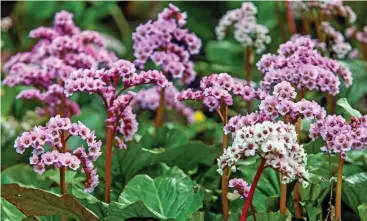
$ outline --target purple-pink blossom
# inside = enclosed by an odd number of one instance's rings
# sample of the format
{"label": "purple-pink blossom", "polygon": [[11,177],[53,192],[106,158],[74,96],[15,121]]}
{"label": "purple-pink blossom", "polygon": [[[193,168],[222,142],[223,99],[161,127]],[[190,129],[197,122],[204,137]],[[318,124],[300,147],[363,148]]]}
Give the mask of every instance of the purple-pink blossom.
{"label": "purple-pink blossom", "polygon": [[[115,55],[107,50],[100,35],[96,32],[92,31],[83,31],[73,23],[73,14],[66,11],[61,11],[55,15],[53,27],[40,27],[30,32],[30,37],[40,39],[30,51],[19,53],[13,56],[4,64],[4,70],[7,74],[3,82],[6,85],[10,86],[23,85],[35,87],[38,92],[34,91],[36,90],[25,92],[17,97],[27,99],[29,98],[38,100],[45,105],[38,112],[52,116],[59,114],[65,116],[71,116],[79,113],[78,106],[76,103],[66,98],[61,91],[63,88],[63,81],[67,79],[72,72],[81,68],[86,69],[95,70],[100,66],[109,67],[117,59]],[[56,93],[50,91],[57,83],[61,89]]]}
{"label": "purple-pink blossom", "polygon": [[269,92],[273,84],[279,83],[282,81],[287,81],[295,85],[300,90],[305,88],[309,90],[316,90],[329,93],[335,95],[339,93],[340,82],[338,75],[343,79],[346,86],[349,87],[352,83],[352,75],[350,71],[342,66],[338,61],[321,56],[315,49],[315,44],[311,37],[295,35],[288,42],[281,44],[278,50],[278,53],[274,55],[269,54],[263,55],[261,59],[257,64],[259,71],[264,74],[264,77],[260,84],[262,89]]}
{"label": "purple-pink blossom", "polygon": [[194,91],[190,88],[182,91],[176,95],[176,101],[191,100],[200,100],[208,107],[210,111],[212,111],[218,108],[223,104],[230,106],[233,104],[233,96],[238,96],[242,97],[246,101],[251,101],[258,98],[257,91],[255,91],[253,83],[238,79],[232,77],[226,73],[222,73],[218,74],[212,74],[208,76],[203,77],[200,83],[200,90]]}
{"label": "purple-pink blossom", "polygon": [[[34,167],[34,171],[41,174],[46,170],[46,166],[67,167],[73,170],[75,170],[81,167],[86,176],[85,187],[86,191],[91,192],[97,186],[99,181],[97,173],[93,163],[101,154],[101,148],[102,142],[97,139],[93,131],[92,131],[80,122],[76,123],[71,123],[69,118],[61,118],[58,114],[56,117],[52,117],[45,126],[36,126],[30,132],[25,132],[15,140],[14,148],[16,148],[16,152],[22,154],[29,148],[33,148],[32,155],[29,159],[30,163]],[[72,136],[79,136],[85,143],[87,147],[81,146],[73,151],[74,147],[70,147],[73,149],[66,149],[67,141]],[[53,149],[49,150],[45,149],[46,145],[51,147]]]}
{"label": "purple-pink blossom", "polygon": [[352,117],[350,122],[348,123],[343,117],[334,115],[330,115],[310,125],[310,137],[314,140],[320,137],[325,141],[325,145],[320,150],[331,153],[339,153],[344,159],[346,156],[346,152],[352,150],[361,150],[367,148],[367,115],[360,118]]}
{"label": "purple-pink blossom", "polygon": [[[86,92],[99,95],[103,100],[106,110],[112,114],[106,121],[113,131],[113,136],[117,142],[117,146],[122,149],[126,149],[126,145],[123,141],[129,141],[136,132],[138,127],[138,123],[136,119],[136,115],[132,113],[131,105],[136,96],[136,93],[128,90],[140,85],[151,84],[157,85],[159,87],[169,87],[171,84],[161,72],[154,70],[142,71],[138,74],[134,65],[134,64],[126,60],[118,60],[110,64],[111,68],[105,68],[97,70],[89,69],[80,69],[72,72],[67,80],[65,80],[65,92],[66,96],[70,96],[77,91]],[[118,131],[123,137],[122,140],[116,136]]]}
{"label": "purple-pink blossom", "polygon": [[148,22],[138,26],[136,30],[133,34],[135,63],[141,70],[149,60],[152,60],[155,65],[161,66],[164,73],[169,74],[174,78],[179,78],[183,83],[188,84],[194,80],[196,73],[193,68],[193,64],[190,60],[191,56],[199,53],[201,46],[201,41],[195,34],[191,33],[187,30],[182,28],[186,21],[186,13],[182,13],[178,8],[171,4],[170,3],[169,8],[164,9],[158,16],[157,20]]}

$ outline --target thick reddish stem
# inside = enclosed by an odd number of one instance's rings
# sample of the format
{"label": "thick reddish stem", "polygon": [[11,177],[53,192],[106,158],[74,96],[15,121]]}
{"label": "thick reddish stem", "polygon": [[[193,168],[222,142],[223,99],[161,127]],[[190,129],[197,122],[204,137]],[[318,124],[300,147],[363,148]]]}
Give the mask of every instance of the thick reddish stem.
{"label": "thick reddish stem", "polygon": [[[222,203],[223,217],[225,221],[228,221],[229,217],[229,204],[227,196],[228,190],[228,169],[223,170],[221,186],[222,190]],[[226,104],[224,108],[223,118],[223,123],[224,127],[227,123],[228,119],[228,107]],[[223,153],[226,148],[227,148],[228,136],[225,134],[223,134],[223,141],[222,143]]]}
{"label": "thick reddish stem", "polygon": [[289,4],[291,3],[289,1],[285,1],[286,9],[286,14],[289,30],[291,35],[294,35],[296,32],[296,27],[295,22],[293,16],[292,9],[291,9]]}
{"label": "thick reddish stem", "polygon": [[336,190],[335,207],[335,219],[339,221],[341,221],[341,201],[342,187],[342,183],[343,167],[344,161],[342,157],[340,155],[339,157],[338,167],[337,176],[337,183]]}
{"label": "thick reddish stem", "polygon": [[162,126],[163,124],[164,107],[165,105],[165,88],[161,88],[160,94],[160,98],[159,105],[158,109],[156,113],[155,126],[158,128]]}
{"label": "thick reddish stem", "polygon": [[245,201],[244,208],[243,208],[241,216],[240,221],[246,221],[249,208],[250,208],[255,190],[258,182],[265,167],[265,162],[267,161],[263,158],[261,158],[260,164],[257,171],[253,181],[251,185],[251,187],[247,197]]}
{"label": "thick reddish stem", "polygon": [[[61,195],[65,194],[66,192],[66,167],[62,166],[60,168],[60,191]],[[61,149],[61,153],[65,153],[66,151],[66,144],[65,135],[63,131],[61,134],[61,142],[62,146]],[[61,217],[61,221],[66,221],[66,216],[62,215]]]}
{"label": "thick reddish stem", "polygon": [[282,18],[278,3],[277,1],[274,2],[275,6],[275,10],[277,17],[278,22],[280,29],[281,36],[284,43],[287,40],[285,26],[284,28],[284,23],[282,22]]}
{"label": "thick reddish stem", "polygon": [[299,184],[298,181],[295,185],[294,192],[294,205],[296,218],[302,218],[302,208],[300,204],[300,197],[299,188]]}
{"label": "thick reddish stem", "polygon": [[[281,188],[280,205],[280,213],[284,215],[285,215],[286,211],[286,204],[287,188],[287,184],[281,183]],[[283,175],[281,173],[280,175],[280,181],[282,181],[282,179]]]}
{"label": "thick reddish stem", "polygon": [[[113,135],[113,131],[112,124],[108,122],[106,126],[106,152],[105,171],[105,193],[104,191],[105,197],[105,202],[108,203],[111,201],[110,196],[112,180],[112,171],[111,173],[112,165],[112,153]],[[114,113],[109,111],[108,114],[108,119],[112,118]]]}

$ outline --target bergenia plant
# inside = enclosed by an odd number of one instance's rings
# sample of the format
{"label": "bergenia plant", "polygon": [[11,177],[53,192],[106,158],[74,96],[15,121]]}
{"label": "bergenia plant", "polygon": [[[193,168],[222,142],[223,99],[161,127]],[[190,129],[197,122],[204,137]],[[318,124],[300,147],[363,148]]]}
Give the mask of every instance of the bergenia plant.
{"label": "bergenia plant", "polygon": [[[257,54],[261,54],[266,49],[266,45],[270,44],[271,38],[269,35],[269,31],[267,27],[263,25],[257,24],[256,13],[257,15],[257,8],[253,3],[249,2],[243,2],[240,8],[228,11],[220,20],[215,30],[216,30],[217,40],[223,40],[229,32],[232,25],[234,26],[234,38],[244,47],[246,51],[244,59],[245,65],[245,78],[250,85],[252,79],[251,74],[252,68],[252,64],[254,61],[254,50]],[[251,109],[251,102],[247,102],[247,112],[250,113]]]}
{"label": "bergenia plant", "polygon": [[316,122],[310,126],[310,137],[314,140],[320,137],[325,141],[325,145],[320,149],[331,154],[338,154],[339,156],[337,179],[336,193],[335,200],[335,219],[341,219],[342,210],[341,207],[342,183],[343,166],[346,155],[348,151],[358,150],[362,150],[366,149],[367,145],[367,116],[363,116],[359,118],[355,117],[351,117],[350,122],[347,122],[343,117],[334,115],[330,115],[325,118],[321,120]]}
{"label": "bergenia plant", "polygon": [[[299,91],[305,92],[307,90],[315,90],[327,93],[328,97],[337,95],[340,90],[340,82],[338,75],[344,80],[346,87],[349,87],[352,83],[353,78],[350,71],[342,66],[338,61],[324,57],[315,50],[315,44],[310,37],[296,35],[292,37],[290,41],[280,45],[277,54],[269,54],[263,55],[261,59],[257,64],[259,71],[264,74],[263,80],[259,83],[263,90],[270,91],[272,85],[276,84],[282,81],[287,81],[295,85]],[[330,106],[329,111],[333,112],[335,108],[335,103],[329,102]]]}
{"label": "bergenia plant", "polygon": [[[46,171],[46,166],[52,166],[60,169],[60,190],[61,194],[66,193],[66,182],[65,178],[66,168],[76,170],[81,167],[86,176],[85,187],[85,191],[92,192],[99,182],[97,171],[94,167],[93,163],[101,154],[101,146],[102,142],[97,139],[94,133],[81,122],[75,123],[71,123],[69,118],[61,118],[59,114],[55,117],[52,117],[45,126],[36,126],[31,131],[25,132],[15,140],[15,144],[16,152],[22,154],[29,148],[33,148],[32,155],[29,160],[31,165],[33,165],[34,171],[40,174]],[[70,150],[67,146],[68,139],[76,135],[86,142],[86,148],[82,145],[76,148],[72,147]]]}
{"label": "bergenia plant", "polygon": [[[226,125],[228,121],[228,107],[233,105],[233,96],[239,96],[244,100],[248,102],[258,98],[258,95],[254,88],[254,85],[249,85],[246,81],[239,79],[233,78],[225,72],[220,74],[212,74],[212,75],[203,77],[200,83],[200,90],[194,91],[190,88],[186,90],[181,91],[176,97],[177,102],[185,100],[197,100],[202,101],[205,106],[209,108],[210,112],[216,110],[222,121],[223,125]],[[229,215],[229,211],[227,195],[228,189],[228,172],[226,169],[222,175],[222,203],[223,213],[225,220],[228,220]],[[224,152],[227,147],[227,142],[228,138],[226,134],[223,134],[223,140],[222,144]]]}
{"label": "bergenia plant", "polygon": [[236,162],[240,159],[258,154],[261,159],[260,164],[250,188],[247,194],[244,207],[241,216],[241,221],[246,221],[248,213],[257,184],[265,167],[268,166],[280,172],[282,176],[282,182],[288,182],[295,179],[302,183],[307,184],[306,180],[308,175],[305,167],[307,162],[307,157],[302,146],[297,143],[297,136],[294,125],[286,124],[281,121],[277,122],[266,121],[260,115],[256,121],[247,121],[248,125],[241,128],[235,132],[232,146],[228,147],[224,152],[222,156],[218,158],[219,173],[223,173],[227,169],[236,170]]}
{"label": "bergenia plant", "polygon": [[64,82],[72,72],[80,68],[89,69],[95,69],[101,66],[108,66],[116,59],[115,55],[107,51],[101,37],[97,32],[91,31],[81,31],[79,27],[75,26],[73,19],[73,14],[66,11],[61,11],[55,15],[53,27],[40,27],[30,32],[30,37],[40,39],[30,52],[21,52],[12,57],[4,66],[4,70],[8,73],[3,82],[5,85],[12,86],[20,85],[31,86],[35,88],[24,90],[18,94],[17,98],[29,99],[41,102],[44,105],[38,111],[40,115],[53,116],[59,114],[64,117],[69,117],[80,112],[79,107],[76,103],[67,98],[64,93]]}
{"label": "bergenia plant", "polygon": [[[138,26],[135,33],[133,33],[135,63],[139,69],[143,69],[147,62],[150,60],[157,66],[161,67],[164,75],[169,76],[175,79],[180,79],[182,83],[187,84],[191,83],[196,78],[196,73],[193,68],[193,64],[190,59],[192,55],[196,55],[200,52],[201,44],[201,40],[194,34],[183,28],[186,23],[186,13],[180,11],[180,9],[171,4],[158,14],[158,18],[154,21],[149,21],[146,23]],[[164,88],[162,88],[160,94],[160,103],[157,112],[155,125],[159,127],[163,124],[163,117],[165,100],[164,96],[165,96]]]}
{"label": "bergenia plant", "polygon": [[[155,70],[143,71],[137,74],[134,64],[125,60],[118,60],[111,64],[111,68],[95,70],[87,69],[80,69],[71,73],[69,77],[65,82],[65,95],[69,96],[78,91],[86,92],[99,95],[102,99],[107,112],[106,127],[106,147],[105,186],[105,201],[110,202],[111,183],[112,181],[111,175],[112,153],[113,140],[116,139],[117,145],[120,149],[126,149],[125,141],[130,141],[137,130],[138,125],[135,114],[132,113],[131,103],[136,95],[136,93],[128,90],[140,85],[151,84],[157,85],[163,88],[170,86],[171,84],[161,72]],[[123,138],[118,138],[119,134]]]}
{"label": "bergenia plant", "polygon": [[[297,95],[295,90],[290,83],[286,81],[283,81],[276,85],[271,95],[267,95],[261,98],[262,99],[259,107],[259,111],[248,115],[243,116],[239,115],[231,118],[225,126],[223,131],[227,134],[232,133],[235,137],[238,130],[247,126],[266,121],[272,121],[279,120],[279,117],[283,117],[284,123],[294,125],[296,125],[296,131],[298,136],[296,140],[297,144],[300,145],[299,140],[300,131],[297,124],[302,118],[315,119],[317,122],[325,117],[326,113],[325,109],[321,107],[314,101],[308,101],[304,99],[297,102],[294,101]],[[285,215],[286,209],[286,185],[282,184],[281,188],[280,207],[280,212]],[[301,213],[296,206],[296,212],[301,217]],[[245,157],[251,156],[246,152],[244,156]],[[235,155],[240,159],[243,155]],[[222,159],[218,160],[219,165]],[[254,155],[254,152],[250,153]]]}

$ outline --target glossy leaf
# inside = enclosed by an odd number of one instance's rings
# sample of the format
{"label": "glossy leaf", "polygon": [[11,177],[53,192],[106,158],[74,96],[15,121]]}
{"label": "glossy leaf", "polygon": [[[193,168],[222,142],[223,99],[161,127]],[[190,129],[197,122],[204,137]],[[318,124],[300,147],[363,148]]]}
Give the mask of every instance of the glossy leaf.
{"label": "glossy leaf", "polygon": [[160,177],[153,179],[145,175],[138,175],[129,182],[117,201],[125,207],[137,202],[142,201],[149,211],[160,216],[182,221],[187,219],[202,207],[203,195],[203,191],[196,186],[196,184],[187,177],[183,178],[172,178]]}
{"label": "glossy leaf", "polygon": [[358,117],[358,118],[362,117],[361,113],[357,110],[352,108],[348,102],[346,98],[342,98],[337,101],[337,105],[341,106],[349,116],[351,116]]}
{"label": "glossy leaf", "polygon": [[78,220],[83,220],[98,221],[99,219],[90,211],[83,206],[70,195],[69,194],[65,194],[61,196],[48,192],[38,189],[20,187],[18,184],[2,184],[1,187],[2,190],[1,195],[2,197],[14,205],[27,216],[44,216],[57,214],[69,216],[74,218]]}

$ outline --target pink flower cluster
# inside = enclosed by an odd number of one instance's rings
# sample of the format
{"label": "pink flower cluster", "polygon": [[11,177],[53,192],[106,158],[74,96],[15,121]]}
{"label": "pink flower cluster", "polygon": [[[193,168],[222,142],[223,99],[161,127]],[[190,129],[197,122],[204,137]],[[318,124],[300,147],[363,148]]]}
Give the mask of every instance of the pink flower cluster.
{"label": "pink flower cluster", "polygon": [[[70,96],[74,93],[78,91],[93,93],[98,94],[104,102],[106,110],[114,114],[107,119],[108,124],[113,129],[114,137],[118,131],[123,136],[123,140],[115,136],[119,148],[124,149],[126,148],[124,141],[129,141],[136,132],[138,127],[135,114],[132,113],[131,102],[135,99],[136,93],[131,91],[124,93],[127,89],[130,89],[136,86],[147,84],[154,84],[163,87],[169,87],[171,84],[161,72],[155,70],[143,71],[137,74],[134,64],[125,60],[118,60],[111,64],[111,68],[107,69],[94,70],[88,69],[80,69],[71,73],[69,77],[65,82],[65,91],[66,96]],[[122,89],[118,90],[121,85],[122,82]]]}
{"label": "pink flower cluster", "polygon": [[241,178],[234,178],[229,181],[229,187],[234,189],[233,194],[241,196],[239,197],[241,198],[245,198],[247,197],[251,187],[248,183]]}
{"label": "pink flower cluster", "polygon": [[343,0],[333,0],[331,1],[327,0],[323,0],[321,1],[288,1],[290,2],[293,9],[297,11],[302,13],[306,12],[307,13],[311,13],[315,10],[319,10],[321,14],[328,16],[342,17],[348,21],[348,22],[353,23],[356,21],[356,15],[349,5],[343,5]]}
{"label": "pink flower cluster", "polygon": [[[71,123],[69,118],[61,118],[58,114],[56,117],[52,117],[45,126],[38,126],[34,128],[29,132],[25,132],[15,140],[14,148],[15,146],[17,153],[23,154],[27,148],[32,147],[33,149],[33,155],[30,159],[30,164],[34,166],[34,171],[41,174],[46,170],[46,166],[53,165],[57,167],[67,167],[74,170],[78,169],[81,165],[82,171],[86,174],[85,190],[91,192],[99,184],[97,172],[94,168],[93,162],[101,155],[101,141],[97,141],[94,131],[92,131],[80,122],[76,123]],[[68,149],[64,152],[63,150],[66,146],[67,140],[72,136],[78,136],[87,143],[88,151],[86,153],[86,149],[83,145],[74,150]],[[54,150],[49,150],[45,149],[46,145],[51,147]]]}
{"label": "pink flower cluster", "polygon": [[346,86],[349,87],[352,83],[352,75],[350,71],[342,67],[340,63],[335,60],[329,59],[322,56],[315,50],[315,44],[311,37],[295,35],[288,42],[281,44],[276,55],[269,54],[263,55],[261,59],[257,64],[258,70],[264,74],[263,80],[260,84],[261,88],[269,92],[272,84],[276,84],[282,81],[287,81],[296,85],[299,90],[306,88],[309,90],[317,90],[335,95],[339,93],[340,80],[337,75],[339,75],[344,81]]}
{"label": "pink flower cluster", "polygon": [[281,121],[277,122],[264,121],[250,126],[245,126],[236,131],[232,146],[228,147],[218,159],[218,172],[222,174],[225,168],[231,168],[234,172],[236,169],[236,164],[239,159],[252,156],[259,154],[262,158],[266,159],[266,164],[276,170],[283,174],[283,182],[288,182],[297,178],[302,183],[307,184],[305,178],[307,178],[308,174],[306,170],[307,157],[302,146],[299,145],[297,141],[297,136],[294,125],[285,124]]}
{"label": "pink flower cluster", "polygon": [[[56,84],[63,86],[63,81],[67,79],[72,72],[80,68],[91,69],[95,69],[101,65],[109,67],[117,58],[104,47],[102,39],[97,32],[89,31],[81,31],[74,23],[72,14],[65,11],[61,11],[55,15],[54,23],[53,27],[40,27],[30,32],[30,37],[40,39],[31,51],[19,53],[12,57],[4,66],[4,70],[8,73],[3,82],[7,86],[26,85],[31,85],[35,87],[42,93],[47,93],[51,85]],[[46,101],[40,100],[45,103],[46,108],[43,112],[50,112],[50,106],[57,108],[59,102],[65,103],[63,109],[69,109],[77,107],[76,103],[69,101],[59,93],[51,99],[51,91]],[[51,110],[53,117],[58,110]],[[71,115],[79,111],[71,111]],[[51,100],[56,102],[51,104]]]}
{"label": "pink flower cluster", "polygon": [[321,24],[322,31],[325,37],[325,42],[320,42],[319,41],[318,46],[324,53],[328,52],[332,52],[331,56],[335,55],[338,59],[342,59],[343,58],[352,50],[352,46],[347,42],[346,42],[344,37],[342,33],[333,28],[329,22],[324,21]]}
{"label": "pink flower cluster", "polygon": [[196,73],[193,68],[193,64],[190,60],[191,56],[199,53],[201,46],[201,41],[194,33],[189,33],[187,29],[182,29],[182,27],[186,22],[186,13],[182,13],[178,8],[171,4],[158,15],[157,21],[149,21],[146,23],[138,26],[135,33],[133,33],[135,63],[139,68],[143,68],[150,58],[157,65],[162,67],[164,73],[171,74],[173,78],[179,78],[184,83],[188,84],[194,80]]}
{"label": "pink flower cluster", "polygon": [[[173,109],[179,113],[183,116],[184,116],[187,121],[187,122],[192,123],[194,122],[194,113],[191,107],[190,107],[186,105],[182,102],[176,102],[175,99],[176,95],[179,93],[177,89],[177,88],[172,85],[172,86],[166,88],[165,91],[165,106],[169,109]],[[135,102],[143,109],[155,110],[157,109],[159,105],[160,95],[160,88],[156,86],[148,89],[143,89],[139,91],[135,97]]]}
{"label": "pink flower cluster", "polygon": [[247,82],[243,80],[233,78],[225,72],[220,74],[212,74],[208,76],[203,77],[200,83],[200,91],[194,91],[190,88],[182,91],[176,96],[176,101],[189,100],[200,100],[212,111],[220,107],[221,103],[230,106],[233,104],[233,100],[232,95],[241,96],[245,101],[250,101],[258,97],[253,85],[251,82]]}
{"label": "pink flower cluster", "polygon": [[339,153],[344,159],[346,156],[346,152],[352,150],[361,150],[367,148],[367,115],[360,118],[352,117],[350,122],[348,123],[343,117],[334,115],[330,115],[325,118],[318,121],[310,126],[310,137],[314,140],[320,137],[326,142],[325,146],[320,149],[325,152],[334,153]]}
{"label": "pink flower cluster", "polygon": [[37,114],[41,116],[56,116],[63,109],[63,116],[71,116],[80,114],[80,110],[78,104],[73,101],[69,99],[64,99],[65,97],[64,92],[64,88],[57,84],[53,84],[49,86],[45,92],[42,92],[38,89],[27,89],[22,91],[17,95],[17,99],[25,99],[38,101],[44,104],[45,106],[37,109]]}
{"label": "pink flower cluster", "polygon": [[296,98],[296,94],[295,90],[288,81],[283,81],[274,87],[273,95],[269,95],[264,98],[261,102],[259,108],[261,113],[267,114],[270,117],[274,119],[281,115],[283,116],[287,114],[294,120],[296,120],[300,117],[305,117],[310,119],[314,118],[318,120],[324,118],[326,115],[326,110],[322,107],[318,105],[316,101],[308,101],[303,99],[297,102],[293,102],[292,99]]}
{"label": "pink flower cluster", "polygon": [[224,39],[229,30],[233,23],[235,23],[234,28],[234,38],[245,47],[253,47],[256,49],[256,53],[260,54],[266,49],[266,45],[270,44],[271,38],[267,27],[256,23],[256,19],[257,9],[253,3],[249,2],[243,2],[241,8],[228,11],[220,20],[218,25],[215,30],[218,39],[220,40]]}
{"label": "pink flower cluster", "polygon": [[362,31],[357,32],[356,35],[356,39],[360,42],[364,44],[367,44],[367,26],[364,26],[362,30]]}

